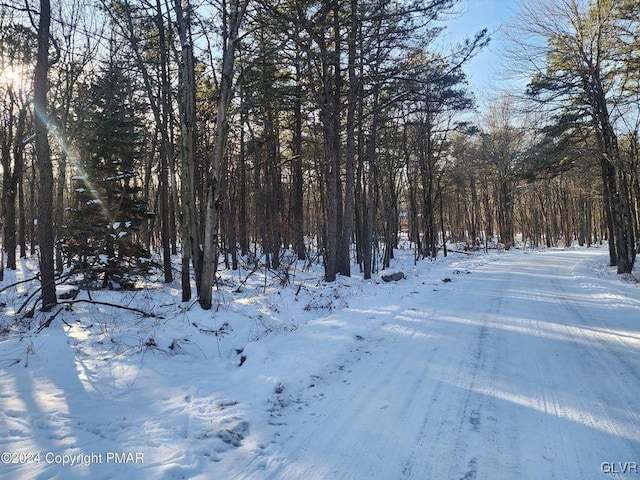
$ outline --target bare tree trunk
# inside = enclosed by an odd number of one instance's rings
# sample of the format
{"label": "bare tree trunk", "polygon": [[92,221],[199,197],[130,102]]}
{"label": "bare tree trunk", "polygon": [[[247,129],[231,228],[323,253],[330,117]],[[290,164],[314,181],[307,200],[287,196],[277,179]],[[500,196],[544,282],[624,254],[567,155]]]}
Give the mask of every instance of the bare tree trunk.
{"label": "bare tree trunk", "polygon": [[591,91],[592,95],[592,118],[597,130],[597,136],[601,154],[601,162],[603,181],[605,207],[608,203],[609,208],[605,208],[605,212],[608,216],[607,221],[609,232],[609,246],[611,259],[616,260],[610,264],[617,265],[617,274],[628,273],[632,271],[636,253],[635,248],[635,242],[626,182],[622,170],[620,153],[616,135],[613,128],[606,103],[606,98],[599,76],[594,73],[592,79],[593,87]]}
{"label": "bare tree trunk", "polygon": [[223,53],[222,70],[217,112],[214,152],[210,164],[206,204],[204,248],[200,297],[199,303],[204,310],[212,309],[212,291],[217,264],[219,220],[222,212],[222,202],[224,197],[221,191],[220,186],[223,158],[226,151],[226,146],[228,130],[228,112],[233,92],[234,61],[238,40],[239,29],[247,7],[248,0],[230,0],[227,23],[228,29]]}
{"label": "bare tree trunk", "polygon": [[510,181],[506,178],[506,174],[502,174],[504,175],[500,182],[500,197],[499,222],[500,223],[499,228],[501,240],[504,245],[505,250],[509,250],[513,245],[514,241],[513,222],[513,194]]}
{"label": "bare tree trunk", "polygon": [[374,267],[373,258],[374,226],[375,218],[375,199],[374,195],[375,183],[376,153],[377,147],[376,142],[378,134],[379,114],[379,100],[378,85],[374,85],[373,98],[371,130],[367,147],[367,153],[368,169],[366,181],[366,186],[363,192],[364,241],[363,252],[363,279],[370,279],[372,275]]}
{"label": "bare tree trunk", "polygon": [[244,110],[241,114],[240,149],[240,156],[239,160],[240,176],[238,220],[239,224],[239,236],[240,250],[242,255],[247,255],[249,251],[249,241],[250,235],[248,225],[248,199],[247,186],[248,180],[246,160],[245,135],[245,127],[247,122]]}
{"label": "bare tree trunk", "polygon": [[[6,267],[11,270],[17,269],[16,258],[16,205],[18,198],[18,186],[22,179],[23,162],[27,107],[23,105],[19,105],[13,92],[10,88],[8,92],[9,101],[7,117],[8,121],[3,125],[3,131],[0,136],[2,143],[0,147],[0,165],[3,171],[2,178],[2,213],[0,223],[3,233],[2,238],[4,243],[3,248],[7,255]],[[14,121],[14,107],[18,107],[18,118]],[[0,264],[4,263],[4,257],[0,254]]]}
{"label": "bare tree trunk", "polygon": [[35,256],[37,253],[37,235],[36,226],[38,215],[38,204],[39,200],[36,194],[36,186],[38,169],[37,164],[37,152],[36,152],[31,167],[31,173],[29,185],[29,198],[31,199],[32,203],[29,208],[31,214],[29,220],[29,241],[30,245],[29,252],[29,256]]}
{"label": "bare tree trunk", "polygon": [[[9,202],[11,184],[10,153],[10,145],[12,137],[12,110],[8,116],[11,121],[4,125],[5,131],[0,131],[2,143],[0,146],[0,163],[3,169],[2,182],[2,192],[0,208],[0,235],[2,242],[0,250],[0,281],[4,280],[4,255],[8,250],[9,239],[8,238],[10,228],[9,223]],[[7,260],[7,268],[11,268],[9,265],[10,259]]]}
{"label": "bare tree trunk", "polygon": [[188,301],[191,297],[189,260],[193,263],[196,281],[196,290],[200,292],[202,252],[200,246],[200,233],[195,198],[195,148],[196,126],[195,95],[195,79],[193,46],[190,36],[190,2],[185,0],[186,12],[182,10],[182,0],[175,0],[175,6],[179,36],[182,47],[180,68],[181,76],[181,89],[180,120],[182,143],[182,211],[182,301]]}
{"label": "bare tree trunk", "polygon": [[[144,172],[142,181],[143,185],[142,189],[143,193],[143,197],[147,205],[151,205],[151,189],[152,169],[158,142],[158,127],[156,124],[154,133],[151,137],[151,145],[147,147],[148,151],[146,157],[144,168]],[[151,251],[151,239],[153,232],[155,216],[144,221],[142,232],[143,241],[146,249]]]}
{"label": "bare tree trunk", "polygon": [[340,172],[340,114],[341,110],[340,99],[340,90],[341,82],[340,47],[339,2],[335,0],[332,4],[333,14],[333,49],[329,50],[328,43],[324,38],[321,44],[322,73],[323,83],[321,114],[326,159],[328,163],[327,187],[327,218],[325,256],[325,280],[329,282],[335,281],[338,270],[338,245],[342,231],[342,226],[340,222],[342,218],[342,206]]}
{"label": "bare tree trunk", "polygon": [[159,35],[159,39],[161,88],[161,97],[159,103],[161,111],[160,133],[161,137],[159,153],[160,157],[160,187],[161,221],[164,281],[169,284],[173,280],[171,260],[170,229],[169,186],[169,148],[170,144],[169,137],[169,110],[170,86],[168,72],[168,61],[164,22],[160,0],[156,0],[156,25]]}
{"label": "bare tree trunk", "polygon": [[20,258],[26,258],[27,254],[26,239],[26,221],[25,202],[24,181],[19,181],[18,186],[18,241],[20,253]]}
{"label": "bare tree trunk", "polygon": [[24,161],[24,136],[26,124],[26,106],[19,111],[13,150],[14,167],[10,177],[9,188],[5,190],[6,199],[5,236],[7,255],[7,267],[14,270],[17,268],[16,259],[16,203],[18,192],[18,184],[22,182],[23,163]]}
{"label": "bare tree trunk", "polygon": [[300,57],[300,48],[296,46],[295,80],[297,86],[294,101],[293,155],[293,177],[292,194],[293,238],[295,251],[298,259],[303,260],[306,258],[306,250],[304,238],[304,201],[302,151],[302,101],[301,97],[302,93],[302,63]]}
{"label": "bare tree trunk", "polygon": [[48,139],[47,102],[49,60],[48,55],[51,14],[50,0],[40,0],[40,13],[38,29],[38,47],[34,78],[35,143],[37,160],[40,177],[40,184],[38,192],[39,205],[38,212],[38,240],[40,251],[40,278],[42,294],[42,311],[49,311],[57,302],[55,283],[54,246],[53,204],[53,175],[50,148]]}
{"label": "bare tree trunk", "polygon": [[359,89],[359,80],[356,73],[356,53],[358,26],[358,0],[350,0],[350,10],[351,18],[348,39],[348,76],[349,92],[347,106],[346,133],[345,184],[344,209],[342,225],[341,239],[338,248],[338,261],[337,269],[340,274],[350,277],[350,252],[354,207],[355,174],[354,170],[355,156],[355,120]]}
{"label": "bare tree trunk", "polygon": [[632,202],[631,203],[635,220],[634,225],[635,236],[637,244],[636,248],[640,250],[640,149],[638,135],[638,131],[632,133],[630,141],[630,158],[631,186],[630,184]]}
{"label": "bare tree trunk", "polygon": [[[58,163],[58,176],[56,188],[55,222],[56,236],[56,242],[61,242],[63,237],[64,213],[64,191],[66,180],[67,153],[63,150],[60,155]],[[61,248],[57,248],[55,257],[56,271],[59,272],[63,272],[64,266]]]}
{"label": "bare tree trunk", "polygon": [[446,230],[444,214],[444,208],[443,195],[441,183],[441,177],[439,176],[437,180],[437,195],[439,207],[440,222],[442,238],[443,250],[443,254],[446,258],[448,253],[447,249],[447,245]]}
{"label": "bare tree trunk", "polygon": [[337,246],[339,226],[338,221],[340,202],[338,198],[339,192],[338,186],[340,173],[339,170],[340,163],[339,140],[339,133],[335,127],[332,112],[336,110],[331,106],[333,102],[323,107],[323,129],[325,149],[326,156],[329,168],[327,178],[328,185],[327,192],[327,220],[325,254],[325,280],[329,282],[335,281],[337,272]]}

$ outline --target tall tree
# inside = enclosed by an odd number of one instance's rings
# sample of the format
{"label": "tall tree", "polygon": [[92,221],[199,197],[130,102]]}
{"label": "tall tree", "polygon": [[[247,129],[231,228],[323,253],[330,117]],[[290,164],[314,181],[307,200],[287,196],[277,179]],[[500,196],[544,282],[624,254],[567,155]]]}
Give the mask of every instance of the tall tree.
{"label": "tall tree", "polygon": [[224,0],[223,5],[224,30],[222,68],[218,101],[214,151],[212,155],[209,168],[204,227],[203,258],[201,285],[199,303],[203,309],[211,309],[214,279],[217,267],[218,251],[219,223],[223,205],[224,195],[220,187],[222,176],[223,158],[226,152],[229,122],[228,115],[233,92],[235,63],[235,56],[238,45],[240,28],[248,6],[248,0]]}
{"label": "tall tree", "polygon": [[38,241],[40,253],[40,278],[42,294],[42,309],[48,312],[57,302],[55,279],[53,205],[53,189],[54,185],[51,152],[48,136],[48,110],[47,95],[48,91],[49,51],[51,16],[51,6],[49,0],[40,0],[40,8],[38,26],[38,44],[36,62],[34,74],[33,102],[35,115],[35,143],[40,185],[38,191]]}
{"label": "tall tree", "polygon": [[[629,190],[621,159],[615,118],[624,93],[621,89],[626,71],[620,66],[627,54],[627,44],[616,41],[621,21],[626,24],[617,14],[625,3],[623,0],[592,0],[581,2],[574,0],[555,0],[546,2],[530,2],[523,6],[523,12],[513,41],[519,48],[520,57],[533,62],[537,72],[531,83],[529,93],[544,102],[574,113],[576,117],[588,118],[594,133],[599,154],[605,214],[608,231],[611,265],[617,265],[618,273],[627,273],[632,270],[636,252],[636,248],[631,216]],[[546,42],[546,48],[540,48],[540,40]],[[533,51],[544,54],[537,57],[532,55]],[[533,39],[533,44],[526,42]]]}
{"label": "tall tree", "polygon": [[141,114],[143,110],[136,98],[135,84],[126,75],[124,66],[112,57],[106,67],[90,87],[87,97],[84,128],[77,143],[80,157],[75,165],[78,170],[74,176],[75,190],[75,204],[71,211],[67,237],[64,244],[75,269],[83,273],[91,287],[125,289],[133,287],[134,276],[150,271],[149,252],[145,250],[137,236],[141,225],[147,217],[146,203],[142,197],[138,172],[143,149]]}
{"label": "tall tree", "polygon": [[182,190],[182,300],[187,302],[191,297],[190,274],[189,261],[193,263],[195,274],[197,291],[200,291],[202,253],[200,238],[200,229],[198,219],[198,213],[196,209],[195,192],[196,93],[194,48],[191,33],[192,6],[188,0],[175,0],[174,6],[181,47],[179,67],[180,73],[180,118],[181,140],[182,172],[181,186]]}
{"label": "tall tree", "polygon": [[19,189],[19,184],[23,178],[23,172],[26,130],[27,126],[27,104],[21,92],[14,92],[11,86],[3,95],[3,107],[0,113],[0,164],[3,170],[2,181],[2,201],[0,218],[2,218],[4,249],[7,254],[7,268],[16,270],[16,211]]}
{"label": "tall tree", "polygon": [[[135,66],[140,73],[159,137],[158,147],[159,165],[159,191],[161,236],[163,255],[163,269],[165,282],[171,282],[173,278],[172,272],[170,242],[169,178],[171,147],[171,104],[168,49],[164,16],[164,9],[160,0],[154,2],[145,9],[133,4],[128,0],[101,0],[104,10],[108,12],[113,23],[127,40],[135,61]],[[154,41],[144,41],[144,35],[154,37]],[[151,34],[150,24],[155,27],[155,31]]]}

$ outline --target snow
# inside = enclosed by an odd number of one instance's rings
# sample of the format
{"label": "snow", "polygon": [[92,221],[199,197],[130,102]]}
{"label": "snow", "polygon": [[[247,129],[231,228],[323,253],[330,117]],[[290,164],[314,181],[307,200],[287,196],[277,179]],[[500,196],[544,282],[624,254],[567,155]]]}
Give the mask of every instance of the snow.
{"label": "snow", "polygon": [[[403,272],[405,278],[396,282],[340,277],[332,284],[323,283],[319,266],[292,265],[291,282],[283,287],[278,276],[248,270],[224,274],[213,311],[203,312],[194,303],[180,304],[179,284],[146,283],[136,292],[92,292],[92,299],[138,308],[157,315],[149,318],[103,305],[75,304],[72,310],[62,310],[48,329],[17,325],[15,314],[33,284],[25,283],[0,293],[0,375],[0,430],[2,437],[0,476],[4,479],[180,479],[574,479],[635,478],[640,458],[640,286],[630,277],[620,278],[606,263],[606,248],[463,254],[413,264],[413,251],[399,251],[391,272]],[[4,286],[32,276],[36,266],[25,262],[17,272],[6,271]],[[37,312],[33,326],[49,317]]]}

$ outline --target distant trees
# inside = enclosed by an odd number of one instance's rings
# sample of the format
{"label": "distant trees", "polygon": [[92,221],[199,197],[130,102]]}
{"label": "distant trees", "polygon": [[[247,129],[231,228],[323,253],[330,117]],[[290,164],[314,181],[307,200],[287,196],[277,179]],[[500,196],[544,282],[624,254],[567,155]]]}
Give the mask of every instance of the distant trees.
{"label": "distant trees", "polygon": [[[427,55],[413,51],[408,58],[409,72],[413,71],[418,74],[414,76],[405,75],[403,82],[407,89],[402,112],[404,116],[403,149],[412,178],[419,181],[414,184],[415,194],[420,194],[416,200],[421,207],[414,209],[413,220],[423,235],[416,235],[415,240],[422,255],[426,257],[435,258],[438,252],[443,225],[440,210],[443,201],[442,190],[442,177],[446,174],[445,170],[446,158],[450,153],[451,136],[455,130],[464,130],[464,125],[456,124],[456,116],[473,106],[473,101],[465,87],[466,78],[462,70],[462,64],[457,57],[450,60],[438,55]],[[480,47],[487,41],[485,32],[480,32],[475,39],[458,54],[462,58],[473,53],[475,49]],[[421,217],[421,222],[417,221],[418,212]]]}
{"label": "distant trees", "polygon": [[480,150],[480,157],[484,169],[488,170],[492,174],[495,184],[495,193],[494,197],[496,201],[495,216],[498,234],[507,251],[515,244],[515,221],[514,210],[516,199],[516,185],[518,178],[518,172],[524,151],[526,134],[523,128],[515,125],[514,120],[517,114],[516,107],[508,97],[504,97],[496,102],[486,115],[485,131],[481,133]]}
{"label": "distant trees", "polygon": [[[0,79],[0,120],[0,164],[2,168],[2,187],[0,199],[2,226],[3,249],[7,255],[6,265],[8,269],[16,270],[16,254],[18,226],[18,209],[24,174],[26,143],[31,119],[27,95],[27,79],[20,74],[33,59],[33,49],[35,45],[35,34],[22,26],[12,23],[10,16],[0,15]],[[0,262],[0,280],[2,277],[4,262]]]}
{"label": "distant trees", "polygon": [[[624,106],[632,92],[629,76],[637,57],[637,45],[633,43],[640,19],[632,14],[631,3],[621,0],[600,0],[581,2],[574,0],[552,0],[545,2],[538,1],[527,3],[523,8],[523,16],[517,28],[522,34],[521,51],[538,68],[530,86],[530,94],[547,105],[553,105],[559,127],[573,130],[574,136],[582,133],[578,127],[581,123],[589,126],[591,135],[582,136],[584,149],[594,149],[600,165],[605,216],[609,241],[611,265],[617,265],[619,273],[629,273],[633,267],[636,251],[637,226],[633,222],[632,197],[629,181],[635,173],[624,166],[619,143],[619,131],[627,114]],[[534,40],[531,44],[524,43],[528,37]],[[632,107],[630,114],[635,116],[637,109]],[[546,43],[544,47],[539,46],[541,41]]]}
{"label": "distant trees", "polygon": [[[149,269],[148,254],[160,259],[164,282],[173,282],[176,255],[181,254],[182,301],[190,300],[194,286],[201,308],[212,309],[218,269],[248,265],[271,269],[285,282],[295,259],[322,262],[326,282],[359,268],[365,279],[389,265],[401,238],[410,238],[418,259],[434,259],[451,240],[472,249],[495,244],[511,249],[519,239],[534,246],[610,241],[611,259],[622,273],[630,270],[638,247],[640,197],[637,102],[639,98],[638,6],[630,0],[543,0],[523,6],[526,18],[516,42],[522,62],[534,66],[528,97],[544,115],[527,117],[509,98],[500,100],[474,125],[461,116],[475,105],[463,71],[465,63],[489,41],[482,28],[465,42],[445,51],[436,40],[457,3],[453,0],[423,0],[401,4],[370,0],[289,1],[227,0],[221,2],[101,0],[99,9],[75,0],[63,0],[49,15],[48,2],[26,8],[15,2],[0,15],[0,69],[15,61],[37,74],[33,89],[27,80],[23,91],[0,83],[0,155],[3,240],[8,268],[15,268],[17,247],[40,246],[45,309],[56,301],[48,252],[55,252],[59,273],[72,266],[88,275],[92,286],[132,287],[134,278],[126,274]],[[49,243],[48,231],[55,232],[56,243]]]}

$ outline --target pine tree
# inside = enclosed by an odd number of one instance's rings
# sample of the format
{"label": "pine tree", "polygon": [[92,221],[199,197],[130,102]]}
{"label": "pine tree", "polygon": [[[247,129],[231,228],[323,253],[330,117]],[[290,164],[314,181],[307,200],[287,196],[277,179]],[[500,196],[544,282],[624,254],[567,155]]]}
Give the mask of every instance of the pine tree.
{"label": "pine tree", "polygon": [[143,128],[140,118],[141,105],[137,101],[132,80],[128,78],[124,66],[113,59],[87,91],[86,111],[81,116],[86,119],[78,143],[79,157],[76,164],[76,174],[73,178],[75,189],[75,206],[71,209],[68,230],[63,247],[76,270],[83,273],[89,287],[127,289],[134,287],[134,276],[148,272],[152,265],[149,260],[149,253],[136,238],[141,224],[148,216],[145,202],[141,195],[137,171],[143,145]]}

